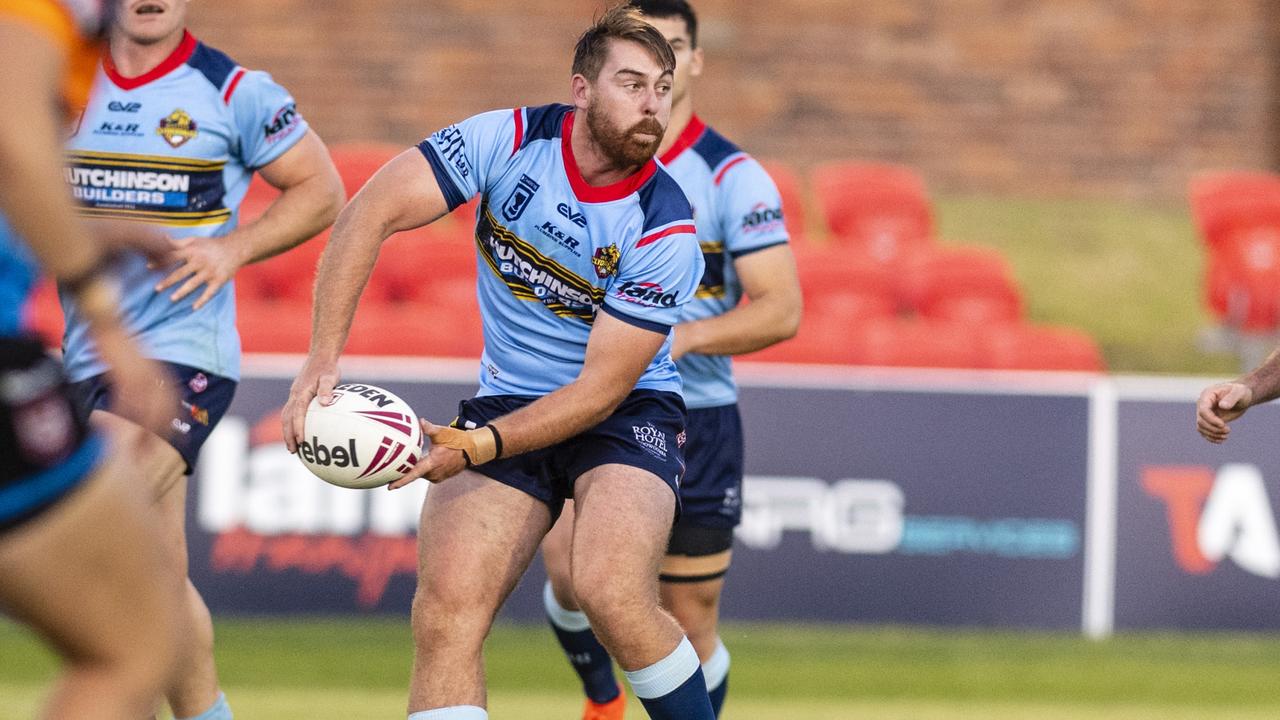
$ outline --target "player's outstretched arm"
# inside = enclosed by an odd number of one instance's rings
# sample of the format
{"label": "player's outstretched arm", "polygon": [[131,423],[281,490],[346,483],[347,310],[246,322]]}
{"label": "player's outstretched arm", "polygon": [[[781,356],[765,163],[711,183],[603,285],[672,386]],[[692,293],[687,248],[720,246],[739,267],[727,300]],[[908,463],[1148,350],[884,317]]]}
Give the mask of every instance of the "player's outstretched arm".
{"label": "player's outstretched arm", "polygon": [[418,149],[412,147],[385,164],[365,185],[339,214],[328,244],[322,254],[315,284],[311,341],[307,360],[294,382],[282,413],[285,441],[290,452],[295,452],[302,437],[306,409],[313,397],[320,396],[322,402],[328,403],[339,376],[337,361],[346,340],[358,301],[376,261],[381,243],[394,233],[423,226],[448,213],[446,200],[427,161]]}
{"label": "player's outstretched arm", "polygon": [[461,430],[423,423],[424,431],[431,439],[431,449],[412,471],[390,485],[391,489],[399,488],[422,476],[436,483],[465,469],[467,462],[482,464],[498,456],[505,457],[547,447],[585,431],[607,418],[630,393],[665,341],[665,334],[637,327],[600,311],[591,332],[582,371],[574,381],[514,412],[497,419],[488,426],[472,430]]}
{"label": "player's outstretched arm", "polygon": [[211,299],[244,265],[271,257],[287,250],[318,234],[333,222],[346,199],[341,179],[322,140],[309,128],[302,138],[280,156],[257,171],[267,183],[280,190],[280,194],[260,217],[224,236],[209,238],[192,237],[173,241],[180,265],[157,286],[157,291],[172,290],[170,300],[177,301],[204,287],[193,306],[197,310]]}
{"label": "player's outstretched arm", "polygon": [[802,297],[794,258],[788,245],[781,244],[744,255],[733,261],[748,302],[718,316],[680,324],[675,327],[672,351],[673,358],[677,359],[687,353],[719,355],[735,355],[759,350],[794,336],[799,327],[802,311]]}
{"label": "player's outstretched arm", "polygon": [[1197,430],[1207,440],[1216,444],[1225,442],[1230,432],[1229,423],[1243,415],[1250,407],[1280,397],[1280,349],[1271,354],[1263,364],[1248,374],[1232,382],[1215,384],[1202,391],[1197,402]]}

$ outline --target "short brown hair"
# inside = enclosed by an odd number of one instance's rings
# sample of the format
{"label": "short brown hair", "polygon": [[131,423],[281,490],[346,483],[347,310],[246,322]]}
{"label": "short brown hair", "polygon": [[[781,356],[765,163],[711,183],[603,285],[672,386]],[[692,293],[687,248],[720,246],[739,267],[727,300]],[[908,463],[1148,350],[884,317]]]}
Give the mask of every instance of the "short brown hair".
{"label": "short brown hair", "polygon": [[609,40],[614,39],[633,41],[647,49],[665,72],[675,72],[674,52],[665,37],[655,28],[645,21],[638,10],[623,3],[611,8],[593,25],[582,34],[576,45],[572,69],[572,74],[580,74],[593,82],[597,79],[608,52]]}

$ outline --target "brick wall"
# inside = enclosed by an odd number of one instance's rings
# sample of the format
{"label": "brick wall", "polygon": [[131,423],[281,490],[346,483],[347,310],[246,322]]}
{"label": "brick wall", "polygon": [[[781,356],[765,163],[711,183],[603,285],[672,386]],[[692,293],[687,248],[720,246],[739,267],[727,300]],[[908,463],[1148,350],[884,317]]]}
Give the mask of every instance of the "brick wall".
{"label": "brick wall", "polygon": [[[830,158],[872,158],[919,166],[935,191],[1181,199],[1190,173],[1212,167],[1271,167],[1277,162],[1280,14],[1272,0],[700,0],[708,68],[695,90],[700,114],[757,156],[787,159],[802,167]],[[439,127],[481,110],[566,99],[572,43],[602,3],[589,0],[429,0],[271,0],[218,0],[191,3],[192,27],[201,37],[251,67],[269,70],[295,93],[305,114],[327,141],[374,139],[408,143]]]}

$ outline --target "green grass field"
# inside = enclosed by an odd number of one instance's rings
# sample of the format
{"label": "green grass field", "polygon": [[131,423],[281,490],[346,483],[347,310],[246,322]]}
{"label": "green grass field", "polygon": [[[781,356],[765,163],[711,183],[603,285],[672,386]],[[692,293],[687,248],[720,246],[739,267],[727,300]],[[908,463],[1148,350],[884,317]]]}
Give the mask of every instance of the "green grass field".
{"label": "green grass field", "polygon": [[1074,326],[1086,330],[1100,343],[1111,371],[1233,375],[1239,367],[1231,354],[1207,354],[1197,347],[1197,335],[1211,321],[1201,302],[1204,253],[1185,204],[1152,205],[1096,200],[1058,200],[981,197],[944,197],[935,202],[940,235],[946,243],[985,245],[1002,251],[1010,260],[1027,302],[1027,314],[1033,321]]}
{"label": "green grass field", "polygon": [[[1243,635],[1128,635],[1093,643],[1075,635],[884,628],[731,624],[723,632],[733,653],[732,688],[725,720],[805,719],[948,720],[964,718],[1062,720],[1092,719],[1139,720],[1247,720],[1280,717],[1280,637]],[[407,624],[400,620],[235,620],[218,622],[218,652],[223,681],[240,720],[350,720],[403,717],[410,652]],[[487,648],[491,717],[532,720],[576,718],[580,701],[573,676],[547,629],[506,625],[496,629]],[[55,664],[28,633],[10,624],[0,624],[0,720],[34,717]],[[646,717],[634,702],[630,718]]]}

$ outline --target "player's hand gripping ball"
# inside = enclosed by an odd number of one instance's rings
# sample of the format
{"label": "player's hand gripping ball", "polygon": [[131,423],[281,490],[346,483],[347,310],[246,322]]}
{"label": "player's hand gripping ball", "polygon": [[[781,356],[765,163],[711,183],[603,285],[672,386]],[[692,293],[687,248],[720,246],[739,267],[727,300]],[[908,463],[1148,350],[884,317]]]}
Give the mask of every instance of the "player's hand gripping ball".
{"label": "player's hand gripping ball", "polygon": [[312,400],[306,413],[304,438],[296,454],[308,469],[323,480],[337,486],[360,489],[382,486],[403,476],[417,463],[422,451],[423,434],[413,410],[401,398],[386,390],[372,385],[350,383],[337,386],[333,392],[334,402],[327,406],[321,405],[318,397]]}

